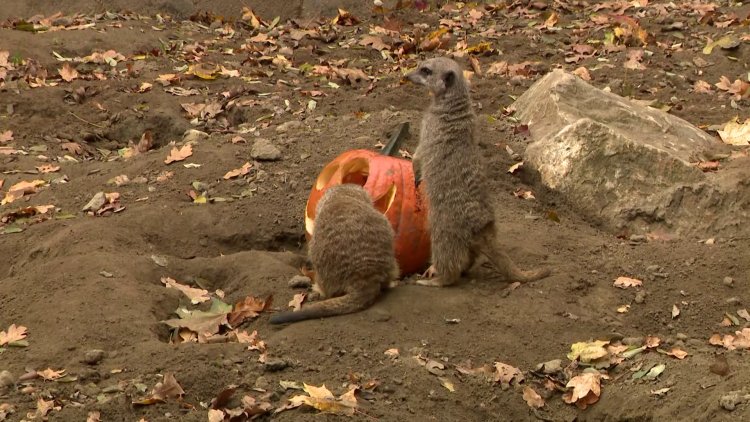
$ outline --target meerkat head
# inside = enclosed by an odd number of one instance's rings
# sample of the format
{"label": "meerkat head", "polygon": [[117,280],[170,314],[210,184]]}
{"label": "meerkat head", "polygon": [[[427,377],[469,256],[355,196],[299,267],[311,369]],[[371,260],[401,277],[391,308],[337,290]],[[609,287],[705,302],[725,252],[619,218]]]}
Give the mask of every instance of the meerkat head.
{"label": "meerkat head", "polygon": [[358,202],[372,203],[370,197],[363,187],[359,185],[351,183],[342,183],[344,184],[331,186],[326,190],[316,206],[316,214],[319,213],[323,206],[335,195],[341,197],[347,197]]}
{"label": "meerkat head", "polygon": [[441,97],[447,92],[458,89],[462,91],[466,89],[466,83],[460,65],[450,58],[442,57],[423,60],[415,70],[406,75],[407,79],[416,84],[426,86],[433,95],[437,98]]}

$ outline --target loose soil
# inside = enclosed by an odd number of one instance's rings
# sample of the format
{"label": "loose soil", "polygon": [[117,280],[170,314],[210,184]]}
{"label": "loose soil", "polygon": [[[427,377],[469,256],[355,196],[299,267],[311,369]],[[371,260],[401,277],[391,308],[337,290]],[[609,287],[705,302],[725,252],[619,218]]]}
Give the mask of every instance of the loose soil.
{"label": "loose soil", "polygon": [[[48,420],[85,420],[90,411],[100,411],[102,421],[205,421],[207,404],[229,385],[237,386],[238,396],[271,394],[268,400],[278,408],[299,391],[283,390],[281,380],[328,386],[336,395],[346,391],[346,382],[378,380],[379,386],[362,398],[360,420],[509,421],[541,420],[566,421],[747,420],[750,408],[745,402],[731,412],[720,407],[720,397],[748,387],[750,371],[746,350],[727,351],[707,343],[712,333],[732,333],[744,326],[721,327],[723,316],[746,306],[750,275],[748,239],[719,238],[709,244],[693,238],[633,242],[603,231],[580,216],[571,203],[506,170],[514,163],[504,146],[522,154],[527,141],[503,109],[550,68],[588,66],[595,86],[671,107],[671,112],[697,125],[722,124],[735,115],[747,116],[747,99],[731,104],[727,95],[693,93],[693,81],[745,78],[749,45],[701,57],[713,65],[697,69],[692,63],[709,36],[714,39],[728,29],[697,23],[696,16],[673,16],[668,20],[685,22],[680,37],[664,29],[667,20],[649,15],[639,20],[656,41],[642,71],[624,69],[625,52],[608,53],[609,67],[594,56],[569,65],[562,54],[574,43],[603,38],[603,30],[578,31],[565,25],[587,15],[578,8],[559,9],[562,31],[541,32],[516,13],[501,13],[481,24],[506,34],[491,43],[502,55],[479,55],[479,63],[540,61],[528,78],[473,77],[479,137],[488,166],[504,248],[524,267],[543,265],[554,269],[552,277],[513,289],[481,267],[455,287],[436,289],[403,283],[362,313],[278,327],[269,325],[267,311],[242,327],[267,342],[268,359],[285,361],[283,370],[258,363],[259,353],[240,343],[169,344],[169,330],[163,323],[180,306],[195,307],[180,293],[161,284],[162,276],[224,294],[230,304],[249,296],[273,296],[273,309],[283,309],[299,290],[288,287],[287,281],[299,272],[305,248],[303,212],[309,190],[320,169],[341,152],[355,148],[374,149],[402,122],[411,121],[412,133],[403,148],[414,152],[425,95],[418,87],[399,83],[399,71],[378,52],[349,42],[355,31],[366,34],[368,24],[382,25],[383,16],[371,13],[370,2],[346,3],[362,24],[339,27],[339,38],[331,43],[306,38],[287,56],[293,66],[345,59],[379,78],[371,90],[366,82],[332,88],[322,78],[250,60],[241,47],[254,32],[238,24],[233,38],[220,38],[210,23],[186,20],[197,8],[191,2],[131,0],[127,7],[152,19],[101,19],[90,29],[36,33],[0,28],[0,49],[17,58],[36,60],[52,82],[62,64],[53,56],[84,57],[95,51],[114,50],[129,58],[103,80],[81,80],[33,89],[19,80],[0,89],[0,133],[12,129],[14,140],[6,144],[29,154],[0,156],[3,190],[22,180],[68,178],[0,208],[2,214],[27,206],[54,204],[57,216],[0,237],[0,331],[15,323],[27,327],[29,347],[11,347],[0,353],[0,368],[17,378],[29,370],[66,369],[73,382],[44,382],[40,379],[0,389],[0,401],[16,408],[7,420],[21,420],[35,409],[39,397],[56,402]],[[603,382],[601,400],[584,411],[563,402],[560,392],[546,394],[533,370],[538,363],[565,358],[575,341],[660,336],[665,349],[678,346],[690,354],[683,361],[651,351],[621,364]],[[249,78],[185,79],[180,86],[200,90],[197,96],[170,95],[155,79],[188,63],[176,53],[194,43],[210,47],[200,61],[220,63]],[[213,101],[223,92],[245,89],[238,98],[256,102],[226,111],[224,122],[194,126],[181,104]],[[508,388],[455,372],[454,366],[468,361],[474,366],[503,362],[525,371],[525,383]],[[167,373],[173,373],[185,392],[183,400],[133,407]],[[1,18],[12,20],[59,12],[58,2],[6,0]],[[211,133],[193,146],[194,154],[183,162],[163,164],[174,142],[192,127]],[[102,216],[85,215],[80,209],[99,191],[120,192],[123,211]],[[417,23],[433,28],[449,13],[408,8],[394,13],[406,33]],[[249,153],[256,136],[270,139],[283,152],[281,161],[253,162]],[[117,158],[117,150],[139,140],[146,129],[154,133],[153,149],[130,159]],[[444,362],[453,393],[413,358],[417,354]],[[296,409],[261,418],[283,421],[321,420],[314,410]],[[531,385],[546,397],[546,407],[534,411],[522,400],[522,385]],[[633,380],[631,369],[666,363],[666,371],[653,381]],[[209,185],[209,197],[226,199],[198,205],[187,195],[195,180]],[[621,275],[643,279],[645,295],[635,300],[637,289],[616,289],[612,281]],[[65,6],[64,13],[100,11],[100,2],[77,1]],[[249,161],[254,165],[249,175],[226,181],[221,176]],[[62,166],[55,174],[26,174],[46,161]],[[94,365],[83,362],[85,352],[103,349],[107,355]],[[723,376],[711,371],[719,355],[726,358],[729,370]],[[533,190],[537,200],[523,200],[512,195],[518,188]],[[62,149],[62,142],[78,142],[84,149],[78,154]],[[108,181],[124,173],[132,183],[116,187]],[[264,19],[273,19],[272,2],[263,2]],[[277,131],[278,125],[294,119],[303,125]],[[85,87],[84,99],[70,101],[71,93]],[[309,109],[310,90],[324,92]],[[236,1],[230,17],[239,21],[241,4]],[[394,347],[401,353],[394,361],[383,353]],[[79,64],[81,75],[102,65]],[[181,41],[185,44],[170,53],[162,47]],[[147,93],[137,92],[144,81],[154,85]],[[154,17],[159,12],[172,18],[160,24]],[[166,170],[175,173],[164,181],[155,180]],[[616,312],[624,304],[631,305],[627,313]],[[651,393],[669,387],[664,396]],[[248,142],[230,142],[239,135]],[[403,66],[414,66],[416,55]],[[673,304],[681,310],[673,319]]]}

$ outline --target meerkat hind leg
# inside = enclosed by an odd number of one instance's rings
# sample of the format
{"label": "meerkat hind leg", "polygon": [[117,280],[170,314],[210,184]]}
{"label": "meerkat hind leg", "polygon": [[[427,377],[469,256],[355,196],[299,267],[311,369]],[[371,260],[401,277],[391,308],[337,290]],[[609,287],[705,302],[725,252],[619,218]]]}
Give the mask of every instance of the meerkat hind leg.
{"label": "meerkat hind leg", "polygon": [[[476,256],[473,251],[467,250],[457,254],[460,256],[452,257],[447,260],[449,265],[443,265],[439,262],[430,266],[426,272],[431,278],[417,280],[416,284],[424,286],[435,287],[442,287],[451,285],[456,283],[467,270],[473,266]],[[442,267],[442,270],[438,269]]]}

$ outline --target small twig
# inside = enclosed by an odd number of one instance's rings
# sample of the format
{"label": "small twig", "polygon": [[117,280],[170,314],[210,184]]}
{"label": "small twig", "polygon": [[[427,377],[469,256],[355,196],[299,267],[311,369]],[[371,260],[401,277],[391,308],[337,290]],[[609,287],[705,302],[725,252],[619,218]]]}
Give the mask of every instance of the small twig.
{"label": "small twig", "polygon": [[93,126],[101,129],[105,129],[105,127],[91,122],[86,120],[82,118],[70,111],[68,113],[77,119],[83,122]]}

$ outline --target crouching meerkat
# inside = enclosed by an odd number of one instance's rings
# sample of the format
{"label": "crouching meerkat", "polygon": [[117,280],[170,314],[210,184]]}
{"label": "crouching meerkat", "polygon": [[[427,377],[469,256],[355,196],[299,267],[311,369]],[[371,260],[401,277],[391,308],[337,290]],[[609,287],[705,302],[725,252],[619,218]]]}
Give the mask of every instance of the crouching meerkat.
{"label": "crouching meerkat", "polygon": [[470,269],[480,255],[484,255],[497,272],[510,281],[527,282],[543,278],[551,274],[549,269],[522,270],[496,244],[496,224],[492,205],[489,196],[489,189],[478,145],[474,137],[474,118],[468,86],[461,68],[454,60],[447,58],[433,58],[421,62],[415,70],[405,76],[409,81],[426,87],[431,92],[432,100],[423,117],[419,141],[413,159],[415,171],[425,183],[426,195],[429,203],[428,222],[431,236],[432,264],[427,273],[437,277],[417,280],[418,284],[429,286],[447,286],[455,283],[463,273]]}
{"label": "crouching meerkat", "polygon": [[315,273],[313,289],[323,300],[304,305],[299,311],[281,312],[270,317],[270,324],[280,324],[357,312],[371,306],[383,291],[398,279],[399,270],[394,251],[394,232],[386,217],[375,209],[371,198],[361,186],[354,184],[342,184],[327,189],[316,208],[316,221],[308,249],[309,259]]}

